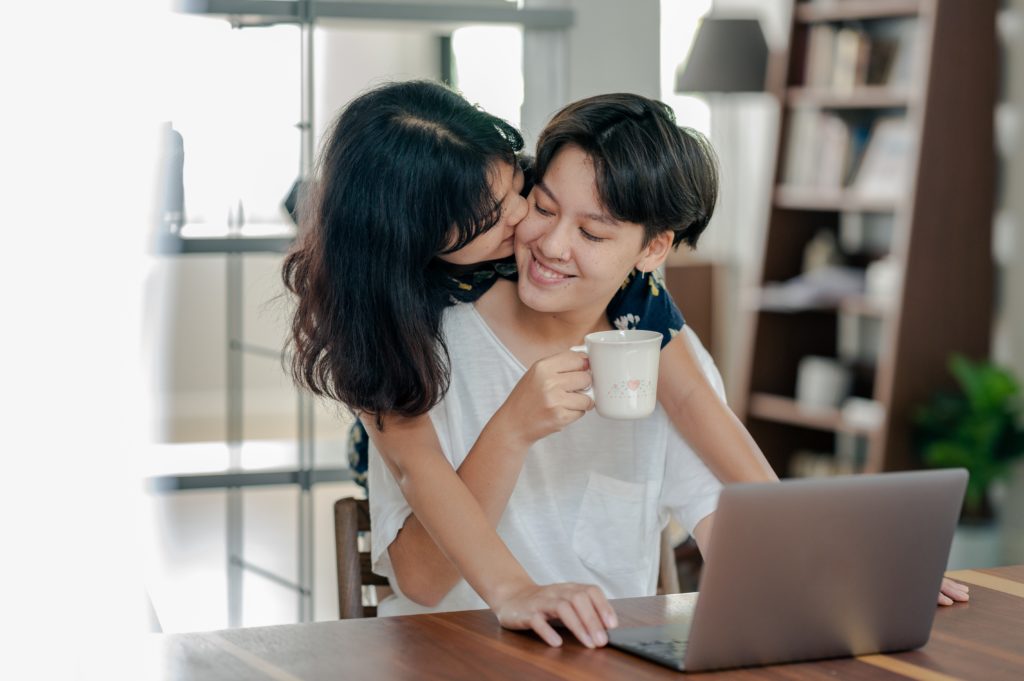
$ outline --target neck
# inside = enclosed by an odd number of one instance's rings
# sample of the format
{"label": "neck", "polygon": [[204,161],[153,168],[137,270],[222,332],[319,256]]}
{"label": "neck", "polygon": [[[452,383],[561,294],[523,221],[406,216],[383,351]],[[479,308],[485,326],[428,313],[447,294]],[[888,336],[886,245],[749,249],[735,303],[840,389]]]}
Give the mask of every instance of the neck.
{"label": "neck", "polygon": [[477,302],[477,309],[497,336],[525,366],[530,366],[537,360],[567,350],[573,346],[582,344],[585,335],[592,332],[612,328],[607,320],[605,309],[580,309],[557,313],[537,311],[523,304],[519,298],[515,284],[508,281],[499,281]]}

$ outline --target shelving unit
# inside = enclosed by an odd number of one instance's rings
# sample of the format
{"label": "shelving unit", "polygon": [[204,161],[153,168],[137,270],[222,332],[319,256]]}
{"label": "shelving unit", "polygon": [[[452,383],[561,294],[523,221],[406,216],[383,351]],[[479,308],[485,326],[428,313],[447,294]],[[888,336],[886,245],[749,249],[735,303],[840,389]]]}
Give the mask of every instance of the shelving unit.
{"label": "shelving unit", "polygon": [[[858,469],[867,472],[913,468],[916,464],[911,441],[913,410],[935,391],[950,384],[946,362],[953,351],[979,357],[988,354],[994,290],[990,250],[995,181],[993,110],[996,97],[996,0],[801,0],[795,3],[785,67],[768,88],[779,97],[781,109],[777,156],[761,262],[749,293],[747,346],[736,408],[777,473],[787,476],[797,452],[835,452],[838,436],[864,439],[866,455]],[[855,190],[848,176],[840,186],[800,186],[787,182],[787,154],[800,138],[792,131],[795,109],[832,113],[850,125],[868,126],[882,117],[903,117],[911,130],[905,191],[895,196],[874,196]],[[761,304],[761,288],[802,275],[805,248],[822,229],[838,237],[841,221],[849,214],[890,216],[892,220],[892,240],[885,252],[841,252],[845,266],[864,268],[886,255],[900,272],[897,287],[886,302],[858,293],[828,304],[787,311]],[[860,82],[842,89],[807,83],[812,28],[823,24],[867,32],[890,21],[916,22],[913,70],[909,81],[892,86]],[[839,407],[808,409],[796,400],[797,368],[802,358],[813,354],[842,361],[838,326],[842,317],[866,320],[882,327],[875,360],[847,362],[853,376],[851,396],[873,400],[885,416],[875,429],[849,422]]]}
{"label": "shelving unit", "polygon": [[[221,472],[159,475],[147,479],[146,485],[150,492],[164,493],[208,489],[226,489],[226,556],[228,591],[228,625],[234,627],[242,625],[243,572],[250,572],[294,591],[298,602],[298,622],[311,621],[313,617],[313,564],[312,487],[318,483],[351,480],[351,472],[346,468],[316,466],[313,401],[302,391],[297,391],[297,460],[294,466],[269,470],[245,470],[242,465],[244,380],[244,355],[277,361],[281,360],[281,351],[244,342],[242,333],[244,302],[243,270],[245,257],[249,255],[279,255],[287,251],[295,236],[283,233],[276,236],[245,236],[240,232],[223,236],[187,237],[170,234],[160,235],[154,250],[164,255],[224,255],[226,262],[226,289],[225,314],[227,329],[226,425],[228,457],[228,468]],[[243,489],[269,485],[295,485],[299,488],[297,540],[297,580],[287,579],[245,559]]]}

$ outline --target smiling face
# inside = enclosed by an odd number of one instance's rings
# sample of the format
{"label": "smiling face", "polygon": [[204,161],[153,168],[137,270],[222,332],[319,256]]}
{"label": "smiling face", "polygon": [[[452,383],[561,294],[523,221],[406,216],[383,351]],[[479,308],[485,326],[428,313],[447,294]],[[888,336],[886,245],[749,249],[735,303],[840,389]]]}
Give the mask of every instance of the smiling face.
{"label": "smiling face", "polygon": [[650,272],[663,261],[671,244],[671,230],[660,234],[645,246],[643,225],[615,220],[608,212],[598,194],[593,160],[576,145],[567,145],[558,152],[528,198],[529,212],[516,230],[515,249],[519,273],[518,288],[520,301],[538,312],[560,312],[579,311],[591,314],[602,312],[634,266]]}
{"label": "smiling face", "polygon": [[492,195],[500,202],[500,217],[494,226],[474,239],[462,248],[456,251],[439,255],[440,260],[457,265],[469,265],[504,258],[513,254],[514,235],[516,227],[527,213],[527,200],[520,195],[524,184],[523,172],[517,164],[500,161],[492,164],[489,183]]}

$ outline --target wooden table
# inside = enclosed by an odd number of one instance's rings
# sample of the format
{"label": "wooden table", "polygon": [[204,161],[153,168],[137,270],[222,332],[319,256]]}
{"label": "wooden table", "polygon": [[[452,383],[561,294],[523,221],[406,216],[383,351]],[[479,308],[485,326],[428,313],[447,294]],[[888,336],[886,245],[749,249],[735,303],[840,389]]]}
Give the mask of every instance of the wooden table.
{"label": "wooden table", "polygon": [[[949,575],[971,585],[971,602],[938,609],[929,643],[920,650],[890,655],[876,655],[685,676],[611,648],[589,650],[567,638],[562,649],[550,648],[532,635],[501,630],[489,610],[328,622],[164,636],[162,663],[166,679],[216,681],[232,679],[288,681],[331,679],[415,680],[446,679],[513,679],[523,681],[550,679],[678,679],[685,678],[810,680],[821,679],[946,681],[950,679],[997,681],[1024,680],[1024,565],[994,569],[956,571]],[[615,600],[621,625],[653,625],[693,608],[695,594]]]}

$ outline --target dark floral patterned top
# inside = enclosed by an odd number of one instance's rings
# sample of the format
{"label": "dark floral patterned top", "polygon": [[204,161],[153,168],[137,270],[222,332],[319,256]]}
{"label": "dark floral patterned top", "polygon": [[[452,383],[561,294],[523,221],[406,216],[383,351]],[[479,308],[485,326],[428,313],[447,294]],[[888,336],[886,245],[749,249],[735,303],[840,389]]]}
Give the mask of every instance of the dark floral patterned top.
{"label": "dark floral patterned top", "polygon": [[[608,320],[614,328],[651,330],[663,333],[662,348],[682,329],[685,320],[665,287],[662,275],[657,271],[641,275],[635,269],[627,278],[611,301],[607,309]],[[452,304],[477,301],[499,278],[516,280],[518,276],[514,260],[510,259],[487,263],[472,270],[447,277],[450,285],[449,296]],[[368,463],[368,436],[360,421],[356,420],[350,430],[348,445],[348,459],[355,481],[365,489]]]}

